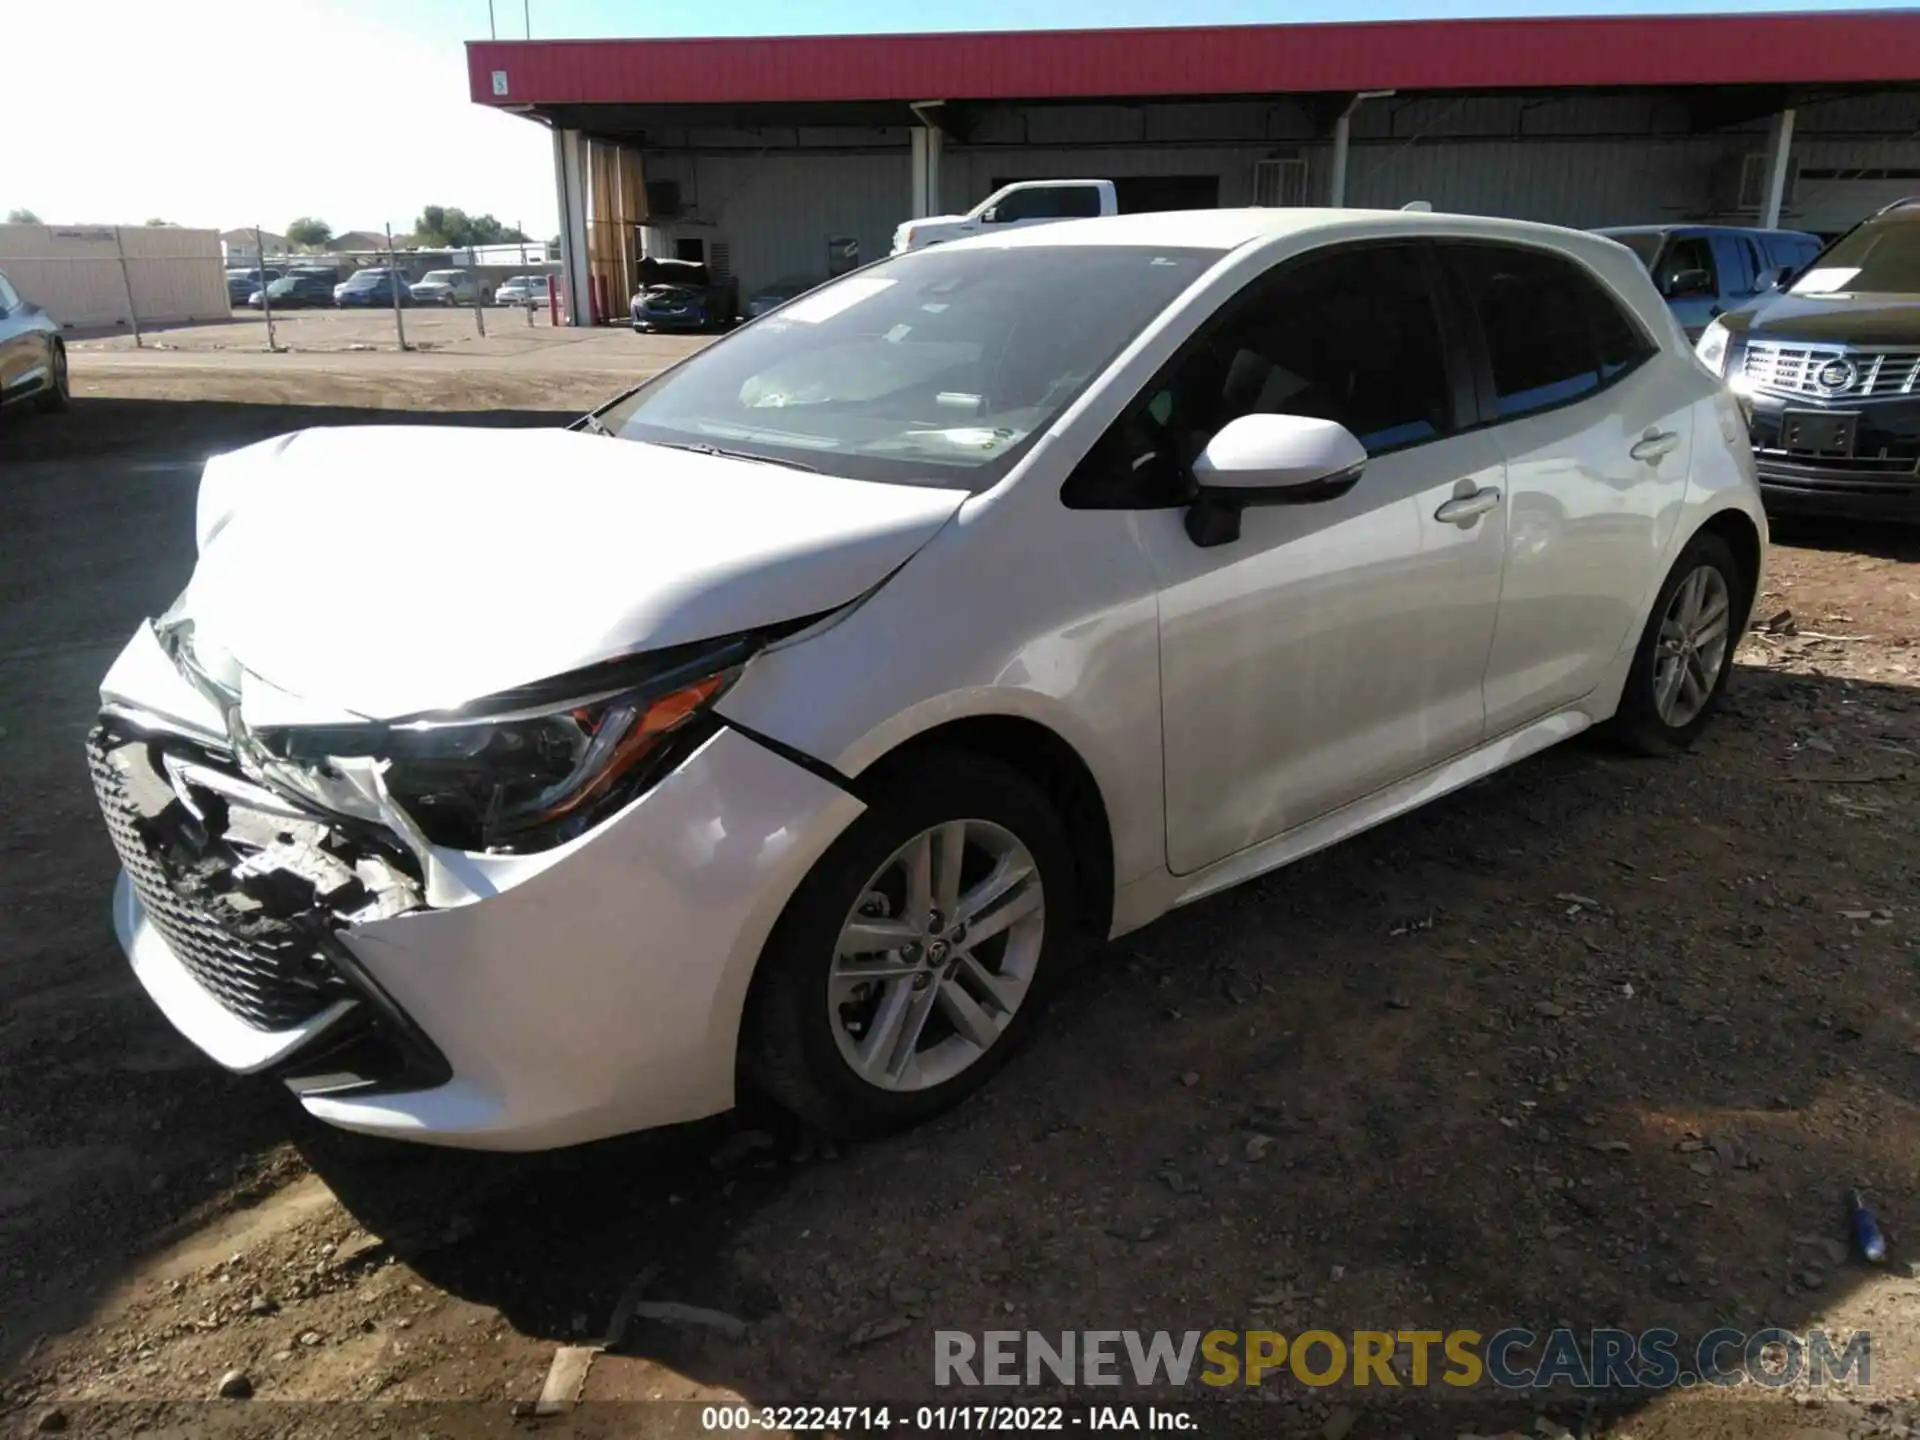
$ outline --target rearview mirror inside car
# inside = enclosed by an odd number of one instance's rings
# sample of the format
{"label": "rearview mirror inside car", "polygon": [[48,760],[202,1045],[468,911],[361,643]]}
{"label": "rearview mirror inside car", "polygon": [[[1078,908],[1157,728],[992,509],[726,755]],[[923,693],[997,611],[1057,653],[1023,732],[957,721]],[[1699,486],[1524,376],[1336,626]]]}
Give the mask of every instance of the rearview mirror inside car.
{"label": "rearview mirror inside car", "polygon": [[1197,495],[1186,515],[1186,531],[1197,546],[1212,547],[1239,539],[1242,512],[1247,506],[1308,504],[1333,499],[1348,492],[1361,476],[1367,460],[1365,448],[1344,426],[1329,420],[1293,415],[1251,414],[1232,421],[1215,434],[1192,466]]}

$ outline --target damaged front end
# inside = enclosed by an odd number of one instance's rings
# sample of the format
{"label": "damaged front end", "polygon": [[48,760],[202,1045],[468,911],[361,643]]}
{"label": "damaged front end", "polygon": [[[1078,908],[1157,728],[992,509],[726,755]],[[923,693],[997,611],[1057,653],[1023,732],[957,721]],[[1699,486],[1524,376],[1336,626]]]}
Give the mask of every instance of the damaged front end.
{"label": "damaged front end", "polygon": [[449,1070],[437,1050],[383,994],[338,935],[343,928],[406,913],[424,904],[419,859],[378,827],[307,808],[247,777],[232,755],[109,712],[87,737],[95,792],[130,885],[143,913],[181,965],[225,1010],[256,1031],[279,1033],[311,1027],[315,1038],[279,1066],[280,1075],[302,1093],[415,1089],[445,1083]]}

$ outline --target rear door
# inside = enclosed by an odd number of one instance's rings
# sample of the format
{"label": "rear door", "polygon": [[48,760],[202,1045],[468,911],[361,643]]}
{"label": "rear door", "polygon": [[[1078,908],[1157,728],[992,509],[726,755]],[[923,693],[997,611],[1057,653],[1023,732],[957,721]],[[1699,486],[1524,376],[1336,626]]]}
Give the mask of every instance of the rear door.
{"label": "rear door", "polygon": [[1595,688],[1623,645],[1637,642],[1645,594],[1655,581],[1686,486],[1691,453],[1691,386],[1676,384],[1667,367],[1693,361],[1664,353],[1629,310],[1586,268],[1560,252],[1498,243],[1460,243],[1444,247],[1479,325],[1482,409],[1493,422],[1489,432],[1505,459],[1508,497],[1506,554],[1497,623],[1485,679],[1487,733],[1491,738],[1575,702]]}

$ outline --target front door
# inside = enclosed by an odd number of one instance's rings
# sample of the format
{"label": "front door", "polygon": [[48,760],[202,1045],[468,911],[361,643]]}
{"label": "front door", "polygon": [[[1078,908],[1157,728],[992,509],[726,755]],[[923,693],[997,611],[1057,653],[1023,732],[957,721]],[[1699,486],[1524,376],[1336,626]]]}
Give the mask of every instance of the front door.
{"label": "front door", "polygon": [[1140,530],[1160,586],[1162,689],[1169,865],[1177,873],[1191,872],[1478,744],[1483,733],[1482,679],[1497,612],[1504,537],[1501,455],[1487,435],[1461,431],[1466,379],[1443,330],[1431,253],[1419,244],[1336,247],[1288,263],[1235,298],[1140,399],[1136,423],[1178,467],[1188,465],[1214,432],[1243,413],[1292,413],[1337,420],[1370,451],[1366,472],[1347,494],[1318,504],[1249,508],[1237,542],[1201,549],[1188,538],[1179,509],[1147,512]]}

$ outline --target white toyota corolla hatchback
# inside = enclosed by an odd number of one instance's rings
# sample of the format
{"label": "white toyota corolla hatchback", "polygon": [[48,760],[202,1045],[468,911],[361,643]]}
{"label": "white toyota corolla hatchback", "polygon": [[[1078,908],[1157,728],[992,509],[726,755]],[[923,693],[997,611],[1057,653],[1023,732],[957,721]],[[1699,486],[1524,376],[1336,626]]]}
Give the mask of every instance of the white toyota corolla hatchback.
{"label": "white toyota corolla hatchback", "polygon": [[832,1131],[866,1133],[926,1117],[982,1084],[1029,1030],[1071,950],[1293,860],[1601,723],[1644,749],[1685,747],[1712,715],[1761,574],[1767,533],[1739,408],[1690,350],[1633,254],[1608,239],[1530,224],[1419,214],[1278,209],[1151,215],[1058,224],[894,257],[797,298],[563,432],[411,427],[309,430],[214,457],[200,482],[197,569],[170,611],[139,629],[104,680],[91,771],[123,868],[113,914],[133,970],[174,1025],[230,1070],[277,1075],[323,1120],[371,1133],[503,1150],[551,1147],[722,1111],[747,1081]]}

